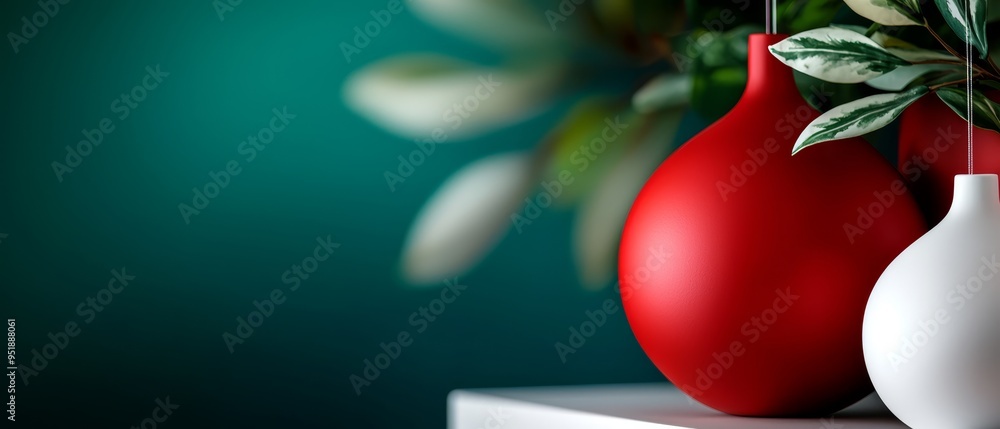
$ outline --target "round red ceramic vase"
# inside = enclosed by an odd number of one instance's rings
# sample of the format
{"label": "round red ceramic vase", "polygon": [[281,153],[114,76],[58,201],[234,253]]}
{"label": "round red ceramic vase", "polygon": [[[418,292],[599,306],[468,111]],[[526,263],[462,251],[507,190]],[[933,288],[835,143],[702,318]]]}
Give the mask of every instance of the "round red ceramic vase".
{"label": "round red ceramic vase", "polygon": [[835,412],[873,391],[863,360],[861,329],[867,299],[882,271],[902,250],[926,231],[923,219],[898,172],[864,140],[852,139],[816,145],[792,157],[792,145],[805,126],[819,115],[799,94],[791,70],[773,58],[766,48],[787,36],[756,34],[749,39],[749,82],[739,103],[730,113],[681,147],[660,166],[637,197],[624,230],[620,253],[621,295],[628,319],[639,344],[661,372],[690,396],[715,409],[734,415],[755,416],[820,415]]}
{"label": "round red ceramic vase", "polygon": [[[967,122],[936,96],[928,94],[909,107],[901,117],[900,127],[898,168],[911,185],[914,194],[930,225],[936,225],[944,216],[951,206],[955,175],[968,173]],[[975,173],[986,174],[1000,174],[1000,133],[974,127]],[[987,94],[994,101],[1000,100],[1000,90]]]}

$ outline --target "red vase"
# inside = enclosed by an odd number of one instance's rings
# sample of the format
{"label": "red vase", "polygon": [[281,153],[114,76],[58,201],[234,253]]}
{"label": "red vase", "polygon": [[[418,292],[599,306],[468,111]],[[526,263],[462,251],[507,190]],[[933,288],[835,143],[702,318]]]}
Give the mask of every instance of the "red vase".
{"label": "red vase", "polygon": [[849,405],[872,392],[862,353],[862,319],[870,291],[882,272],[898,253],[927,231],[921,215],[898,172],[865,141],[856,138],[809,147],[792,158],[792,145],[805,126],[819,115],[799,94],[791,70],[773,58],[766,48],[787,36],[756,34],[749,42],[749,81],[742,98],[731,112],[680,148],[658,168],[635,200],[622,236],[619,266],[623,304],[635,337],[660,371],[690,396],[708,406],[730,414],[748,416],[824,415]]}
{"label": "red vase", "polygon": [[[908,181],[916,199],[931,226],[936,225],[944,216],[951,206],[955,175],[968,173],[967,125],[965,121],[936,96],[929,95],[922,98],[908,108],[901,117],[899,144],[899,170]],[[974,127],[975,172],[983,174],[1000,174],[1000,133]],[[987,94],[994,101],[1000,100],[1000,91],[995,91]]]}

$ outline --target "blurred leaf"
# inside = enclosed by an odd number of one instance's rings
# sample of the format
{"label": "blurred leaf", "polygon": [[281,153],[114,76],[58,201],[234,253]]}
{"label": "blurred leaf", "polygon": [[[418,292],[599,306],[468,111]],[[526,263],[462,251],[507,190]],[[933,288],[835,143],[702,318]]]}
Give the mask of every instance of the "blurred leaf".
{"label": "blurred leaf", "polygon": [[893,26],[922,25],[922,21],[919,4],[917,0],[845,0],[848,6],[858,14],[875,22],[884,25]]}
{"label": "blurred leaf", "polygon": [[675,35],[683,29],[686,17],[684,1],[676,0],[633,0],[637,30],[640,35]]}
{"label": "blurred leaf", "polygon": [[634,94],[632,101],[633,108],[640,114],[649,113],[657,110],[676,107],[686,104],[691,100],[692,82],[691,76],[684,74],[663,74],[650,81]]}
{"label": "blurred leaf", "polygon": [[929,91],[927,87],[921,86],[902,93],[879,94],[863,98],[834,108],[823,114],[808,125],[798,138],[793,148],[793,154],[813,145],[824,142],[860,136],[884,127],[894,120],[910,105]]}
{"label": "blurred leaf", "polygon": [[511,153],[487,157],[464,167],[439,188],[421,210],[409,232],[403,255],[403,274],[408,281],[418,284],[432,284],[446,278],[461,274],[480,261],[495,245],[511,225],[511,216],[518,211],[522,204],[522,200],[535,183],[532,173],[532,157],[524,153]]}
{"label": "blurred leaf", "polygon": [[525,0],[501,0],[479,1],[457,0],[405,0],[411,11],[422,19],[439,27],[492,46],[511,49],[533,49],[551,47],[566,39],[570,30],[560,31],[553,31],[543,11],[536,8]]}
{"label": "blurred leaf", "polygon": [[595,14],[604,28],[613,34],[620,36],[627,34],[635,34],[635,13],[633,0],[591,0]]}
{"label": "blurred leaf", "polygon": [[835,27],[826,27],[797,34],[771,46],[770,51],[782,62],[798,71],[830,82],[843,83],[859,83],[889,72],[900,66],[909,65],[906,61],[890,53],[871,39],[847,29]]}
{"label": "blurred leaf", "polygon": [[641,129],[631,134],[632,146],[587,198],[578,212],[573,231],[574,253],[581,280],[587,288],[595,289],[607,285],[613,277],[622,228],[636,196],[657,167],[674,147],[675,138],[683,112],[678,108],[642,118]]}
{"label": "blurred leaf", "polygon": [[488,68],[442,56],[426,54],[412,54],[391,58],[369,65],[348,78],[344,86],[344,95],[347,105],[381,127],[405,138],[429,138],[436,132],[445,134],[450,141],[473,137],[524,120],[543,111],[559,88],[562,74],[562,64],[534,63],[531,68],[510,69]]}
{"label": "blurred leaf", "polygon": [[828,26],[836,14],[843,4],[843,0],[796,0],[784,2],[783,6],[779,6],[780,13],[778,23],[790,33],[795,34],[817,28]]}
{"label": "blurred leaf", "polygon": [[987,5],[987,22],[990,23],[1000,20],[1000,1],[996,0],[988,0]]}
{"label": "blurred leaf", "polygon": [[[973,124],[978,127],[998,132],[1000,132],[1000,117],[997,116],[1000,111],[1000,105],[992,101],[979,91],[973,90]],[[962,89],[946,87],[937,91],[938,97],[943,101],[956,113],[961,116],[964,120],[968,121],[967,106],[967,91]]]}
{"label": "blurred leaf", "polygon": [[602,176],[614,165],[624,152],[628,136],[635,128],[635,113],[618,101],[597,98],[582,101],[565,117],[563,121],[549,137],[552,150],[545,177],[545,181],[558,181],[560,175],[568,175],[572,180],[572,185],[566,187],[557,200],[559,205],[567,205],[576,202],[582,196],[590,193],[600,182]]}
{"label": "blurred leaf", "polygon": [[[989,54],[986,30],[987,14],[987,0],[934,0],[949,26],[962,41],[973,45],[980,53],[980,58],[985,59]],[[969,21],[971,15],[971,26]]]}
{"label": "blurred leaf", "polygon": [[692,107],[701,116],[707,120],[712,121],[719,118],[731,109],[742,95],[747,80],[747,43],[749,35],[759,29],[753,26],[742,26],[720,35],[710,35],[710,38],[702,39],[703,43],[700,55],[695,58],[692,67]]}
{"label": "blurred leaf", "polygon": [[706,120],[711,121],[719,119],[731,110],[739,100],[744,90],[748,76],[747,69],[740,67],[728,67],[726,68],[716,68],[706,75],[701,73],[695,76],[692,92],[692,105],[696,112]]}

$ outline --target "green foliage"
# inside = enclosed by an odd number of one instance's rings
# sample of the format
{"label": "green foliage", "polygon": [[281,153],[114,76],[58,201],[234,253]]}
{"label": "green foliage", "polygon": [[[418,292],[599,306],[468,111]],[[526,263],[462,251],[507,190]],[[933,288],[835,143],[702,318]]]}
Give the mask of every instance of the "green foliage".
{"label": "green foliage", "polygon": [[973,45],[980,52],[980,58],[985,59],[989,55],[986,27],[988,11],[987,13],[987,0],[935,0],[939,10],[949,26],[962,41]]}
{"label": "green foliage", "polygon": [[835,27],[828,27],[812,30],[793,36],[772,46],[771,51],[777,58],[787,65],[801,72],[830,82],[841,83],[859,83],[883,75],[909,63],[890,52],[869,38],[847,29]]}
{"label": "green foliage", "polygon": [[750,26],[744,26],[723,34],[700,33],[698,37],[700,52],[695,58],[692,67],[692,108],[701,116],[710,120],[718,119],[732,108],[741,96],[747,80],[747,39],[750,34],[760,29]]}
{"label": "green foliage", "polygon": [[[818,143],[866,134],[885,126],[917,99],[929,92],[934,92],[958,114],[967,120],[967,91],[960,88],[970,83],[963,69],[971,67],[972,87],[1000,88],[1000,69],[989,56],[989,41],[986,29],[990,18],[987,0],[935,0],[940,18],[933,14],[934,10],[921,10],[917,0],[844,0],[853,11],[876,22],[871,28],[845,25],[813,30],[798,34],[771,47],[772,53],[780,60],[799,71],[829,82],[852,83],[864,82],[876,89],[904,92],[873,95],[835,107],[808,125],[798,139],[793,152]],[[999,106],[977,90],[972,92],[973,110],[972,121],[976,126],[1000,132]],[[967,43],[979,52],[969,59],[949,41],[951,34],[942,34],[942,29],[952,31],[957,39]],[[901,29],[913,26],[923,27],[923,38]],[[929,48],[928,38],[939,46]]]}
{"label": "green foliage", "polygon": [[[1000,132],[1000,117],[997,116],[1000,111],[1000,105],[987,98],[982,92],[973,90],[973,124],[978,127],[995,131]],[[943,88],[937,92],[938,97],[945,102],[952,110],[964,119],[968,121],[967,108],[967,91],[963,89],[953,88]]]}
{"label": "green foliage", "polygon": [[905,109],[929,91],[927,87],[919,86],[905,92],[874,95],[839,106],[825,113],[811,123],[803,132],[794,146],[792,153],[796,153],[807,147],[824,142],[860,136],[879,129],[887,125],[897,118]]}

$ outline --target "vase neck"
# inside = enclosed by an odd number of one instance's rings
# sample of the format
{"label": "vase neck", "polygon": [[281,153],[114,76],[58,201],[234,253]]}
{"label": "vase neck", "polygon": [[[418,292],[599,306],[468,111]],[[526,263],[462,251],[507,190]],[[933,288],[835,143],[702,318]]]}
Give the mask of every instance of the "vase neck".
{"label": "vase neck", "polygon": [[769,97],[770,95],[790,93],[800,98],[798,89],[795,83],[792,69],[782,63],[771,54],[768,47],[788,37],[782,34],[753,34],[749,36],[748,51],[748,79],[742,100],[758,97]]}
{"label": "vase neck", "polygon": [[998,176],[994,174],[964,174],[955,176],[954,185],[954,195],[952,205],[948,214],[968,212],[991,212],[1000,213],[1000,186],[998,186]]}

